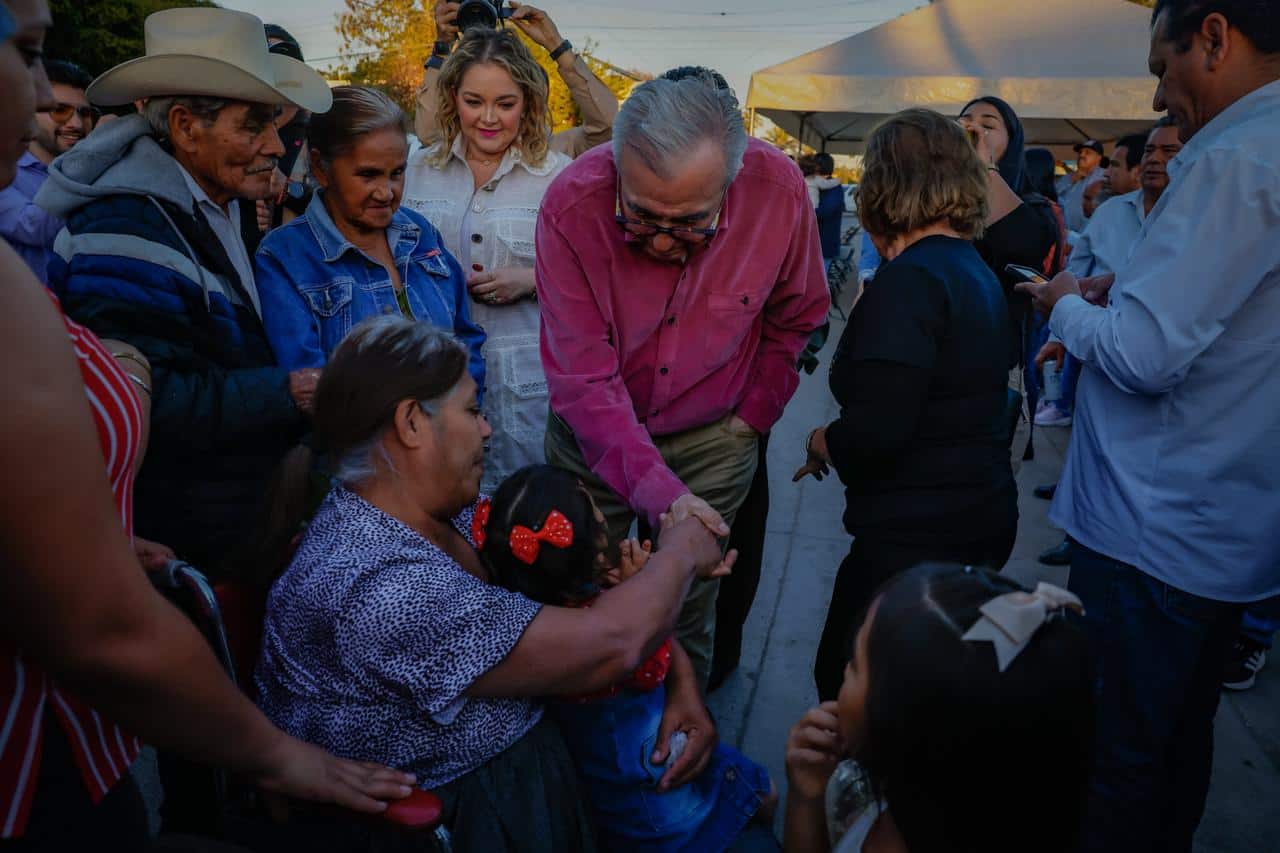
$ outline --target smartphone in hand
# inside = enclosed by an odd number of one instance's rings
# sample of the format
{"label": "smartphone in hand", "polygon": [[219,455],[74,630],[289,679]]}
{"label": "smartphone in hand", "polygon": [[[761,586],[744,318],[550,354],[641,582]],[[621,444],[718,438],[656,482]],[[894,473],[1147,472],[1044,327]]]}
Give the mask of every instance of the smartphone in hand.
{"label": "smartphone in hand", "polygon": [[1048,279],[1039,271],[1029,267],[1016,264],[1007,264],[1005,267],[1005,272],[1024,281],[1040,284],[1044,284],[1048,283]]}

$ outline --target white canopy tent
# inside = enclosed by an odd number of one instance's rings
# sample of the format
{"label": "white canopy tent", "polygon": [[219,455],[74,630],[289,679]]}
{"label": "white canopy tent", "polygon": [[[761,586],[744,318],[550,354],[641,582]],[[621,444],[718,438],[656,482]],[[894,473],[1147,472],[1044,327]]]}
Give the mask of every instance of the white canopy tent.
{"label": "white canopy tent", "polygon": [[876,27],[752,75],[746,104],[813,148],[834,153],[859,153],[869,132],[884,118],[910,106],[928,107],[952,116],[977,95],[996,95],[1010,102],[1023,121],[1028,144],[1062,146],[1087,138],[1107,140],[1146,129],[1157,117],[1151,107],[1156,82],[1147,69],[1150,9],[1122,0],[1038,0],[1034,3],[1003,0],[940,0]]}

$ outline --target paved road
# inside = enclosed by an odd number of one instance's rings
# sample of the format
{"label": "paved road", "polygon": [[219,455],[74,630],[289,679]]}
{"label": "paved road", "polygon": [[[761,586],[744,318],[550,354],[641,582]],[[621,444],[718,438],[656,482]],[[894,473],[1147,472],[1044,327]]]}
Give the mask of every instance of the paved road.
{"label": "paved road", "polygon": [[[840,523],[845,501],[839,483],[830,477],[820,484],[809,477],[799,486],[789,481],[803,458],[803,440],[811,428],[834,419],[835,407],[826,385],[826,368],[843,326],[837,318],[818,372],[805,378],[769,444],[771,502],[763,578],[745,634],[742,665],[710,699],[724,739],[767,766],[780,790],[785,792],[783,751],[789,727],[817,700],[811,674],[812,661],[823,624],[836,570],[851,541]],[[1207,811],[1197,836],[1196,853],[1277,853],[1280,849],[1280,657],[1275,672],[1264,671],[1253,691],[1226,695],[1218,711],[1214,778]],[[1071,430],[1055,428],[1037,430],[1037,458],[1023,466],[1018,478],[1021,492],[1019,536],[1007,571],[1026,581],[1041,579],[1065,585],[1067,570],[1044,567],[1034,559],[1043,549],[1060,541],[1062,534],[1047,521],[1047,503],[1030,496],[1033,486],[1056,479]]]}

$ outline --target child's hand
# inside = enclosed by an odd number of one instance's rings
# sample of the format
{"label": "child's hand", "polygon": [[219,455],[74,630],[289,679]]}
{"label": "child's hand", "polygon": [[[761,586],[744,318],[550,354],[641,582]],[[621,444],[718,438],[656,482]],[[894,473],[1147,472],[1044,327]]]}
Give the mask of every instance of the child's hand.
{"label": "child's hand", "polygon": [[738,557],[738,553],[737,549],[731,549],[725,555],[721,561],[708,570],[699,571],[699,576],[705,579],[712,579],[721,578],[730,575]]}
{"label": "child's hand", "polygon": [[642,543],[635,539],[626,539],[619,544],[620,558],[619,565],[607,572],[605,576],[609,586],[615,586],[629,579],[639,572],[647,564],[652,552],[652,540],[646,540]]}
{"label": "child's hand", "polygon": [[824,797],[828,782],[845,751],[838,725],[836,701],[829,701],[810,709],[792,729],[789,736],[785,752],[786,770],[791,794],[811,800],[819,800]]}

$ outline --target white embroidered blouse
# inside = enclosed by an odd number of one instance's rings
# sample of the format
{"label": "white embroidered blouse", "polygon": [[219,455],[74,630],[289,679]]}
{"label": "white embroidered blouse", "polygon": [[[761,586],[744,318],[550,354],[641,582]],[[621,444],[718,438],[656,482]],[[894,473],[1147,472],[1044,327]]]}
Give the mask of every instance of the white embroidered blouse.
{"label": "white embroidered blouse", "polygon": [[[453,143],[449,159],[441,169],[430,163],[442,143],[414,152],[408,163],[403,204],[427,217],[442,233],[446,247],[469,274],[477,263],[486,271],[512,267],[533,268],[535,258],[534,234],[541,199],[556,176],[571,162],[567,156],[550,150],[541,166],[528,165],[514,146],[508,149],[492,179],[477,189],[465,155],[465,142],[460,135]],[[473,301],[471,317],[487,333],[484,348],[487,382],[484,411],[494,430],[481,488],[491,492],[507,476],[524,466],[545,460],[543,445],[548,409],[547,388],[539,351],[539,310],[533,298],[499,306]]]}

